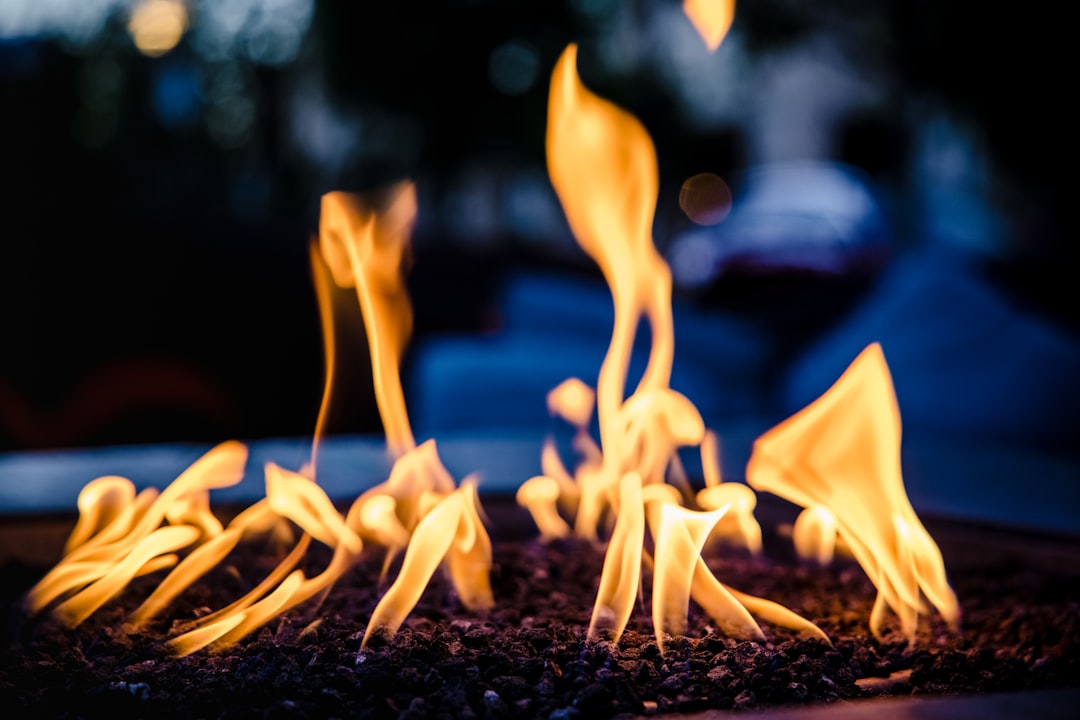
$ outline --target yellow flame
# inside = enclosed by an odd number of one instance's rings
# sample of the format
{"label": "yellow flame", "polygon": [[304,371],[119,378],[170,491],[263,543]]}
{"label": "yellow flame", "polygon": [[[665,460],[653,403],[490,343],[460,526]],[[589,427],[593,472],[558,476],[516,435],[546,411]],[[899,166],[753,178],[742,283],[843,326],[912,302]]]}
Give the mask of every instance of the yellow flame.
{"label": "yellow flame", "polygon": [[805,508],[798,516],[793,527],[792,538],[798,554],[802,559],[824,565],[831,563],[834,557],[837,541],[837,526],[836,519],[831,510],[821,505],[816,505]]}
{"label": "yellow flame", "polygon": [[155,589],[152,593],[132,615],[129,624],[137,628],[159,614],[171,601],[211,568],[223,560],[239,541],[244,531],[238,528],[232,528],[224,532],[192,551]]}
{"label": "yellow flame", "polygon": [[959,610],[955,596],[948,584],[940,551],[917,517],[904,490],[900,461],[901,423],[894,388],[881,346],[875,342],[864,349],[828,391],[807,407],[763,435],[755,443],[747,471],[748,482],[758,490],[769,491],[806,508],[822,506],[834,517],[838,534],[878,589],[878,599],[871,617],[871,632],[880,637],[886,607],[898,615],[904,634],[913,641],[923,594],[951,627],[959,624]]}
{"label": "yellow flame", "polygon": [[290,553],[255,587],[242,597],[225,607],[201,618],[195,624],[195,628],[169,641],[169,645],[177,655],[184,656],[194,652],[222,638],[243,623],[247,616],[247,609],[278,587],[300,561],[308,549],[311,537],[305,533]]}
{"label": "yellow flame", "polygon": [[619,500],[620,508],[610,540],[602,571],[599,588],[590,623],[588,634],[590,639],[596,639],[600,630],[610,630],[614,641],[618,641],[628,622],[637,596],[641,567],[645,525],[641,478],[635,473],[627,473],[619,482]]}
{"label": "yellow flame", "polygon": [[[245,445],[231,441],[219,445],[200,458],[180,475],[160,494],[151,489],[135,495],[133,485],[123,478],[107,477],[91,482],[80,495],[80,519],[68,540],[66,556],[27,594],[26,605],[30,612],[39,612],[59,597],[78,592],[56,609],[66,622],[77,625],[139,574],[177,562],[170,554],[220,530],[220,522],[208,520],[202,511],[203,500],[190,501],[211,489],[231,486],[241,480],[247,456]],[[170,528],[158,528],[170,514],[178,524]],[[104,505],[95,507],[95,500]]]}
{"label": "yellow flame", "polygon": [[134,545],[118,562],[110,564],[108,572],[98,580],[58,606],[55,611],[57,616],[70,625],[77,625],[125,587],[147,563],[158,557],[169,556],[170,564],[176,560],[170,553],[188,546],[200,537],[200,529],[190,526],[168,526],[153,531]]}
{"label": "yellow flame", "polygon": [[734,19],[734,0],[684,0],[683,5],[684,12],[700,35],[711,53],[718,48],[727,34]]}
{"label": "yellow flame", "polygon": [[658,173],[654,146],[646,130],[636,118],[584,88],[576,72],[577,45],[569,45],[555,66],[550,87],[546,145],[549,175],[577,241],[598,264],[612,292],[616,312],[611,344],[600,369],[597,387],[597,409],[605,457],[619,458],[620,437],[614,420],[622,404],[631,349],[636,330],[643,317],[649,321],[653,336],[650,358],[638,389],[665,389],[669,381],[673,354],[670,270],[652,243],[651,231],[658,190]]}
{"label": "yellow flame", "polygon": [[494,606],[488,576],[491,558],[490,541],[477,513],[477,498],[474,484],[466,481],[461,487],[448,495],[419,521],[406,552],[399,575],[381,599],[372,614],[362,642],[363,648],[377,628],[394,634],[419,600],[433,574],[444,561],[447,565],[453,583],[463,604],[469,609],[484,610]]}
{"label": "yellow flame", "polygon": [[402,272],[417,211],[415,186],[407,180],[392,187],[385,198],[339,192],[327,193],[322,199],[319,233],[320,250],[336,284],[343,288],[355,288],[367,331],[377,404],[391,451],[396,458],[416,446],[406,411],[400,376],[400,361],[412,330],[412,311]]}
{"label": "yellow flame", "polygon": [[[574,516],[574,534],[596,540],[606,517],[613,522],[588,637],[607,629],[617,641],[626,627],[638,592],[646,522],[646,502],[657,555],[653,558],[654,630],[662,647],[664,632],[683,633],[689,598],[694,597],[732,636],[760,638],[762,633],[745,608],[707,569],[699,554],[708,534],[722,517],[732,514],[737,536],[756,553],[760,548],[760,529],[751,515],[756,501],[749,487],[721,484],[716,436],[708,433],[693,402],[669,387],[674,348],[670,270],[652,243],[651,228],[658,187],[657,163],[651,138],[636,118],[584,88],[576,72],[576,46],[570,45],[556,64],[551,78],[546,145],[549,175],[578,243],[598,263],[613,296],[615,319],[610,346],[599,371],[595,399],[600,430],[599,448],[586,432],[594,397],[579,380],[567,381],[548,394],[549,410],[578,427],[573,448],[584,457],[572,476],[565,470],[551,440],[545,443],[542,458],[543,476],[529,480],[519,493],[518,502],[528,507],[545,539],[568,533],[558,509]],[[726,500],[712,512],[695,512],[678,505],[692,495],[677,453],[678,447],[700,445],[708,488],[701,501]],[[634,393],[625,398],[628,367],[637,328],[648,321],[652,343],[647,365]],[[825,635],[810,623],[766,601],[747,600],[784,625]]]}
{"label": "yellow flame", "polygon": [[333,548],[340,540],[352,553],[359,553],[362,548],[361,540],[346,524],[322,489],[305,476],[284,469],[271,462],[265,465],[267,496],[271,508],[281,516],[288,518],[314,538]]}
{"label": "yellow flame", "polygon": [[319,313],[324,355],[324,381],[323,392],[313,434],[311,456],[307,474],[313,479],[317,477],[318,455],[319,448],[325,432],[333,395],[336,367],[336,343],[330,270],[320,253],[317,239],[309,242],[309,257]]}
{"label": "yellow flame", "polygon": [[697,504],[705,510],[714,510],[721,507],[729,507],[728,512],[720,518],[713,532],[714,537],[740,544],[754,554],[760,554],[762,547],[762,531],[754,515],[757,502],[755,492],[745,485],[731,482],[708,486],[697,493],[696,498]]}
{"label": "yellow flame", "polygon": [[570,527],[558,512],[557,503],[560,493],[559,483],[555,479],[545,476],[535,476],[522,484],[516,494],[517,503],[529,510],[541,533],[541,538],[547,540],[569,536]]}
{"label": "yellow flame", "polygon": [[[334,545],[334,554],[324,571],[308,579],[301,570],[292,571],[278,587],[258,601],[247,606],[239,613],[240,623],[217,621],[213,625],[222,632],[216,637],[212,634],[198,635],[198,630],[188,633],[191,647],[184,647],[183,636],[174,640],[174,649],[185,655],[195,649],[196,641],[216,640],[218,645],[225,646],[235,643],[274,617],[304,602],[330,587],[352,566],[362,547],[352,541],[356,538],[351,529],[363,507],[355,501],[340,528],[341,535]],[[292,564],[286,562],[279,565],[278,572],[283,574]]]}
{"label": "yellow flame", "polygon": [[557,386],[547,394],[547,404],[550,413],[564,419],[569,422],[580,430],[587,430],[595,405],[595,391],[579,379],[575,378],[570,378]]}
{"label": "yellow flame", "polygon": [[[243,539],[268,534],[292,544],[296,526],[303,535],[273,569],[241,597],[191,623],[168,644],[177,655],[187,655],[209,646],[223,647],[236,642],[272,618],[328,589],[354,564],[368,541],[385,548],[384,573],[397,553],[405,550],[402,570],[368,626],[395,629],[412,608],[438,563],[444,563],[460,600],[468,608],[481,611],[493,605],[490,584],[491,544],[483,525],[474,481],[458,487],[440,460],[433,440],[415,445],[401,391],[399,364],[411,330],[411,309],[401,276],[416,208],[414,187],[405,181],[381,196],[332,193],[324,196],[319,241],[310,245],[312,269],[324,338],[326,378],[308,466],[296,473],[271,462],[263,466],[267,496],[237,514],[226,528],[211,511],[209,491],[239,482],[247,459],[247,448],[238,442],[222,443],[186,469],[162,493],[150,488],[137,494],[131,480],[109,475],[88,483],[79,497],[80,517],[66,544],[64,559],[27,594],[26,607],[36,613],[60,599],[54,612],[69,625],[81,622],[140,575],[173,568],[129,619],[127,627],[133,631],[161,613],[174,598],[226,558]],[[336,375],[332,281],[343,288],[355,288],[369,338],[376,395],[395,462],[388,478],[357,497],[344,518],[314,480],[319,446],[324,433]],[[297,568],[314,538],[334,549],[325,570],[310,578]]]}
{"label": "yellow flame", "polygon": [[[115,476],[104,476],[91,481],[80,491],[77,501],[79,517],[75,527],[65,544],[65,553],[69,553],[105,528],[111,525],[118,528],[118,533],[124,532],[130,523],[130,517],[136,494],[134,484],[126,478]],[[119,520],[127,512],[128,520]]]}
{"label": "yellow flame", "polygon": [[673,502],[656,501],[660,511],[650,514],[655,546],[652,618],[659,649],[663,652],[664,634],[685,635],[692,582],[703,545],[711,529],[729,508],[724,506],[710,512],[697,512],[681,507]]}

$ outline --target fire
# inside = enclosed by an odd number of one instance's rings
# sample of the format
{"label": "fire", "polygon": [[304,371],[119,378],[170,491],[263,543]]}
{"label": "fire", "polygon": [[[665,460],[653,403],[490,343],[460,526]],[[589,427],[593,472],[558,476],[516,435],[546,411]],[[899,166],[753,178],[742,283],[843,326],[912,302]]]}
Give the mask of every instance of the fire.
{"label": "fire", "polygon": [[[312,243],[312,267],[323,328],[326,357],[326,384],[314,435],[311,461],[297,473],[269,462],[263,469],[267,496],[244,510],[225,527],[210,510],[209,490],[234,485],[243,478],[248,448],[234,441],[221,444],[191,466],[161,493],[151,489],[136,494],[132,481],[111,475],[90,482],[79,496],[80,517],[67,543],[63,559],[27,594],[26,607],[34,614],[58,602],[52,611],[69,626],[81,623],[138,576],[173,568],[128,620],[133,632],[161,613],[180,593],[226,558],[244,540],[269,535],[293,546],[276,567],[241,599],[194,621],[168,644],[179,655],[235,643],[272,618],[328,589],[350,569],[369,543],[386,552],[384,570],[405,550],[398,576],[372,612],[363,643],[379,628],[394,633],[419,599],[435,571],[445,565],[461,603],[473,610],[484,610],[494,605],[488,577],[492,546],[482,522],[475,482],[467,479],[459,488],[440,461],[433,440],[416,445],[405,408],[400,378],[400,360],[411,331],[411,308],[402,276],[417,208],[413,184],[404,181],[380,196],[359,196],[336,192],[323,197],[318,244]],[[368,333],[377,402],[384,423],[389,451],[396,459],[389,478],[360,495],[343,516],[316,482],[317,452],[332,397],[335,368],[331,281],[342,288],[354,288]],[[310,578],[298,568],[313,540],[334,549],[325,570]]]}
{"label": "fire", "polygon": [[[658,188],[658,171],[653,141],[636,118],[586,89],[576,73],[576,46],[570,45],[555,66],[550,87],[547,136],[548,172],[579,245],[597,262],[612,292],[616,318],[609,347],[599,371],[595,399],[600,438],[598,446],[587,433],[594,397],[579,379],[569,380],[549,394],[549,409],[576,426],[575,447],[584,458],[573,474],[566,470],[549,440],[542,457],[543,475],[527,482],[517,500],[530,509],[544,537],[556,537],[571,532],[557,511],[559,499],[574,517],[573,533],[596,541],[605,522],[612,527],[589,630],[590,639],[607,630],[616,642],[627,625],[638,595],[643,561],[652,565],[654,632],[662,649],[665,635],[684,633],[690,598],[694,598],[731,637],[763,639],[764,635],[749,611],[827,640],[821,629],[772,602],[733,593],[714,577],[701,558],[702,547],[721,519],[730,514],[738,537],[753,551],[760,550],[760,529],[751,514],[756,501],[750,488],[720,482],[716,439],[706,428],[693,402],[669,387],[674,348],[670,270],[652,242],[651,229]],[[699,510],[683,506],[693,500],[677,459],[678,448],[700,445],[709,486],[698,498]],[[646,369],[630,397],[625,395],[630,353],[640,323],[650,325],[652,343]],[[644,546],[647,525],[654,542],[650,559]]]}
{"label": "fire", "polygon": [[734,18],[734,0],[683,0],[683,10],[702,38],[711,52],[718,48],[729,30]]}
{"label": "fire", "polygon": [[901,427],[899,410],[890,374],[880,344],[874,343],[866,348],[823,396],[757,440],[747,470],[748,482],[757,489],[772,492],[805,508],[795,536],[801,554],[828,560],[835,539],[841,539],[879,590],[871,618],[871,632],[880,637],[886,608],[898,615],[903,632],[913,641],[924,596],[953,629],[959,625],[959,611],[956,597],[947,582],[941,552],[917,517],[904,490],[900,461]]}
{"label": "fire", "polygon": [[[218,446],[187,469],[162,493],[149,489],[136,495],[129,479],[110,476],[89,483],[79,495],[80,519],[69,539],[65,558],[31,590],[27,598],[27,608],[35,613],[61,597],[67,598],[54,610],[58,617],[73,625],[82,621],[125,587],[134,577],[175,565],[178,560],[177,551],[192,545],[208,532],[215,533],[222,527],[215,518],[207,518],[203,498],[210,489],[228,487],[241,481],[247,454],[246,446],[231,441]],[[166,518],[171,525],[161,527]]]}
{"label": "fire", "polygon": [[[717,579],[702,556],[709,542],[737,545],[756,555],[763,549],[754,489],[775,493],[805,508],[792,533],[800,556],[826,564],[839,548],[853,555],[879,590],[869,623],[879,637],[887,611],[892,611],[911,640],[928,601],[953,628],[960,622],[957,601],[946,580],[941,554],[907,500],[900,471],[900,417],[881,346],[871,344],[823,397],[757,440],[747,471],[748,486],[722,480],[719,441],[690,400],[670,387],[674,347],[671,272],[651,239],[659,182],[652,138],[636,118],[586,89],[576,72],[576,46],[569,45],[551,73],[546,146],[549,176],[580,247],[597,263],[610,289],[615,309],[613,333],[594,388],[573,377],[548,393],[549,410],[575,427],[573,447],[580,461],[569,471],[549,436],[541,454],[541,473],[520,485],[516,500],[529,510],[544,540],[572,536],[608,544],[587,637],[620,639],[639,600],[643,574],[651,575],[652,622],[658,645],[686,632],[692,600],[731,638],[764,640],[757,618],[830,642],[823,630],[778,603],[739,592]],[[373,548],[383,554],[383,576],[401,559],[396,576],[371,613],[360,647],[378,631],[397,632],[440,567],[445,570],[462,605],[481,613],[495,604],[489,576],[493,556],[474,477],[457,484],[440,460],[434,439],[416,443],[405,405],[399,366],[412,329],[412,307],[403,281],[417,209],[415,186],[405,180],[378,194],[329,193],[322,198],[319,232],[309,247],[326,353],[325,384],[308,464],[295,471],[268,462],[263,468],[266,495],[224,524],[211,511],[210,491],[240,483],[248,460],[247,447],[235,441],[224,442],[196,461],[163,490],[137,490],[129,479],[110,475],[90,481],[78,496],[79,517],[60,562],[27,594],[26,608],[34,614],[49,608],[66,624],[79,625],[138,577],[169,570],[127,622],[132,633],[161,614],[182,592],[225,560],[242,542],[269,538],[282,552],[275,568],[229,605],[186,623],[168,645],[178,656],[235,643],[280,614],[325,592]],[[332,290],[354,290],[367,332],[376,399],[393,465],[389,477],[360,494],[343,514],[317,483],[318,457],[337,372],[333,303],[349,295]],[[685,2],[686,11],[713,50],[730,26],[733,2]],[[631,352],[640,324],[649,325],[651,345],[646,367],[632,392],[627,393]],[[705,487],[695,493],[678,457],[679,449],[699,447]],[[327,566],[310,578],[300,566],[314,541],[333,551]],[[599,440],[589,431],[595,412]]]}
{"label": "fire", "polygon": [[320,219],[320,250],[336,284],[343,288],[355,288],[368,335],[376,399],[389,446],[396,457],[414,448],[416,444],[408,420],[400,378],[400,361],[412,329],[412,308],[401,275],[417,210],[415,188],[412,183],[404,182],[392,187],[380,213],[362,208],[361,199],[347,193],[333,192],[323,196]]}

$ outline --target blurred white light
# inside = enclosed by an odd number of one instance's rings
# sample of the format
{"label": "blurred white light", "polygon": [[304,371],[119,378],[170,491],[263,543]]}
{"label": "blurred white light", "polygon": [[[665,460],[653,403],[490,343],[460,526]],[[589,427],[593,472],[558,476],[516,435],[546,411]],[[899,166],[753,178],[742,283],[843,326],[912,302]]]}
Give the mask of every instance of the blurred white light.
{"label": "blurred white light", "polygon": [[59,37],[76,42],[87,42],[98,34],[111,14],[128,6],[130,0],[3,0],[0,4],[0,38],[47,36]]}
{"label": "blurred white light", "polygon": [[[180,0],[172,0],[172,4],[190,11],[191,32],[195,48],[204,58],[213,61],[244,59],[261,64],[281,65],[294,59],[311,24],[314,11],[314,0],[191,0],[185,4]],[[99,35],[112,15],[128,11],[133,5],[132,0],[0,0],[0,38],[57,37],[80,44],[88,43]],[[146,6],[163,7],[167,0],[151,0],[134,5],[136,13]],[[175,28],[175,23],[169,20],[168,27]],[[156,22],[158,29],[166,26]]]}
{"label": "blurred white light", "polygon": [[328,178],[333,178],[349,164],[355,160],[363,130],[361,121],[355,116],[343,113],[331,105],[317,77],[304,77],[297,83],[296,88],[290,95],[288,115],[291,139],[306,159]]}
{"label": "blurred white light", "polygon": [[314,10],[314,0],[202,0],[199,4],[199,20],[193,31],[195,45],[201,54],[212,60],[224,60],[242,58],[261,64],[276,65],[287,63],[296,57],[303,39],[310,26]]}
{"label": "blurred white light", "polygon": [[673,241],[668,254],[668,258],[675,284],[679,287],[688,290],[696,290],[705,286],[715,279],[718,273],[719,249],[710,236],[700,231],[692,231],[677,238]]}

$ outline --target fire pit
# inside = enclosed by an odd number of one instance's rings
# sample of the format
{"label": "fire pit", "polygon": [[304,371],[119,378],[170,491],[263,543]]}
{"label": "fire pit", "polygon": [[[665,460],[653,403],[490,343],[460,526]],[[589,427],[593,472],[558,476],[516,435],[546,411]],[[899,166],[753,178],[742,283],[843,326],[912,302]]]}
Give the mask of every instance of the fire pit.
{"label": "fire pit", "polygon": [[[1065,718],[1080,697],[1080,572],[1077,563],[1080,537],[927,515],[924,522],[940,546],[964,615],[962,633],[952,636],[938,619],[924,620],[912,647],[893,625],[880,642],[871,637],[866,621],[875,593],[865,574],[850,559],[822,569],[799,560],[785,531],[797,517],[797,507],[763,494],[756,511],[764,531],[763,556],[717,547],[709,557],[719,576],[804,613],[828,632],[834,647],[767,625],[766,643],[725,639],[701,611],[691,612],[686,640],[671,642],[661,656],[650,628],[646,595],[619,643],[586,641],[585,634],[603,560],[603,548],[574,539],[541,543],[528,513],[513,501],[514,477],[536,461],[527,440],[447,442],[449,465],[468,464],[473,453],[496,459],[481,494],[495,552],[492,579],[496,608],[479,614],[463,609],[447,580],[438,575],[394,638],[377,637],[362,651],[363,626],[388,582],[379,583],[382,555],[374,551],[326,595],[296,608],[229,649],[174,658],[165,645],[185,619],[228,602],[257,565],[264,572],[281,556],[260,543],[243,550],[184,596],[169,617],[129,637],[124,623],[157,581],[148,576],[73,631],[50,619],[27,620],[19,603],[60,554],[75,517],[57,511],[77,486],[63,466],[108,462],[119,472],[142,478],[172,463],[180,469],[195,448],[137,448],[3,457],[4,471],[34,466],[53,479],[54,502],[3,520],[4,650],[0,686],[9,706],[44,717],[109,714],[120,717],[361,716],[605,717],[618,714],[692,716],[711,708],[763,711],[768,718],[815,712],[902,713],[904,717],[935,717],[943,713],[1002,717],[1026,714]],[[377,440],[337,438],[325,444],[325,484],[337,487],[359,465],[377,473],[382,450]],[[254,444],[253,457],[291,457],[304,446],[299,442]],[[223,518],[259,493],[247,485],[222,506]],[[329,551],[308,558],[312,575],[327,563]]]}
{"label": "fire pit", "polygon": [[[326,194],[311,257],[326,342],[326,387],[310,450],[286,457],[228,440],[189,461],[158,490],[106,469],[77,493],[78,517],[12,519],[4,529],[13,552],[3,568],[6,618],[1,682],[10,706],[39,715],[469,717],[599,717],[732,711],[854,701],[884,695],[988,695],[994,691],[1068,690],[1039,702],[1075,701],[1080,680],[1077,537],[993,529],[915,510],[902,477],[899,410],[882,347],[870,343],[823,395],[783,422],[757,432],[746,453],[744,485],[721,472],[718,432],[706,427],[693,401],[669,387],[674,350],[670,271],[651,241],[658,170],[652,140],[636,118],[588,91],[577,76],[575,45],[566,48],[552,75],[547,140],[549,174],[579,244],[600,267],[614,299],[613,335],[594,387],[572,377],[550,391],[547,407],[569,433],[528,449],[475,443],[466,463],[491,473],[492,483],[450,472],[434,440],[416,442],[405,406],[399,366],[413,317],[401,274],[417,212],[416,188],[408,180],[370,195]],[[355,292],[364,320],[388,456],[373,454],[370,442],[330,443],[324,427],[336,375],[331,287]],[[634,390],[628,387],[630,352],[642,323],[651,330],[648,362]],[[707,18],[687,4],[710,47],[718,45],[730,16]],[[48,475],[32,458],[15,458],[15,482]],[[518,469],[492,472],[491,460],[515,457]]]}

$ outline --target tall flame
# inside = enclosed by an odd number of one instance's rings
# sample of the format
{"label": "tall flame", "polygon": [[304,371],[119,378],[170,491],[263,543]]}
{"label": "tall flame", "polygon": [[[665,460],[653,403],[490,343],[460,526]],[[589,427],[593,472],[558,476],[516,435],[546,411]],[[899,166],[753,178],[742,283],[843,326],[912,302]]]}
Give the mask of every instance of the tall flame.
{"label": "tall flame", "polygon": [[[916,515],[905,492],[900,464],[901,424],[894,388],[881,346],[875,342],[863,350],[830,389],[810,405],[757,439],[747,470],[748,481],[755,489],[772,492],[805,508],[823,508],[828,512],[814,511],[834,522],[838,534],[878,589],[878,598],[871,616],[871,630],[880,637],[886,607],[897,614],[906,637],[913,640],[924,595],[952,628],[959,624],[957,599],[947,582],[941,552]],[[808,555],[816,551],[803,547],[800,551]]]}
{"label": "tall flame", "polygon": [[[576,73],[576,46],[570,45],[556,64],[550,86],[546,147],[550,177],[578,243],[598,263],[612,294],[616,317],[609,348],[599,371],[595,398],[600,434],[599,447],[587,432],[594,397],[580,380],[569,380],[548,394],[549,409],[578,427],[573,444],[584,459],[571,477],[549,441],[542,457],[543,475],[529,481],[518,493],[518,502],[530,509],[544,537],[554,537],[571,532],[559,514],[560,505],[574,515],[573,533],[594,540],[605,520],[613,523],[589,631],[590,638],[608,630],[617,641],[626,626],[638,594],[647,524],[654,539],[653,575],[654,629],[662,648],[664,633],[682,633],[691,596],[732,634],[741,637],[764,637],[746,609],[753,606],[773,620],[825,638],[818,628],[789,612],[774,611],[773,604],[746,596],[739,600],[713,576],[699,556],[705,540],[721,518],[732,510],[749,547],[760,548],[760,531],[752,517],[753,492],[741,485],[742,495],[721,483],[715,444],[693,402],[669,387],[674,350],[670,270],[652,242],[651,230],[658,189],[658,172],[653,142],[638,119],[586,89]],[[712,494],[702,499],[726,498],[722,505],[705,511],[680,506],[681,500],[692,501],[677,456],[678,447],[700,445]],[[633,394],[625,396],[631,350],[641,322],[649,322],[652,344],[646,368]]]}
{"label": "tall flame", "polygon": [[614,421],[622,404],[632,342],[642,316],[650,322],[654,339],[648,365],[638,389],[666,389],[670,376],[673,354],[670,270],[652,243],[651,231],[658,190],[658,171],[652,139],[637,119],[587,90],[580,82],[576,68],[577,46],[570,45],[556,64],[550,88],[546,145],[549,175],[578,243],[598,264],[612,292],[617,311],[610,347],[601,367],[597,387],[597,407],[603,447],[617,457],[621,440]]}
{"label": "tall flame", "polygon": [[342,192],[332,192],[323,196],[320,219],[319,240],[322,255],[337,285],[343,288],[355,288],[368,336],[377,405],[383,421],[388,444],[396,458],[415,447],[415,442],[406,411],[400,376],[400,362],[412,330],[412,309],[402,276],[403,262],[409,249],[410,236],[417,210],[415,187],[411,182],[402,182],[390,189],[381,209],[355,195]]}
{"label": "tall flame", "polygon": [[734,0],[683,0],[683,10],[702,38],[711,52],[718,48],[727,34],[734,19]]}

